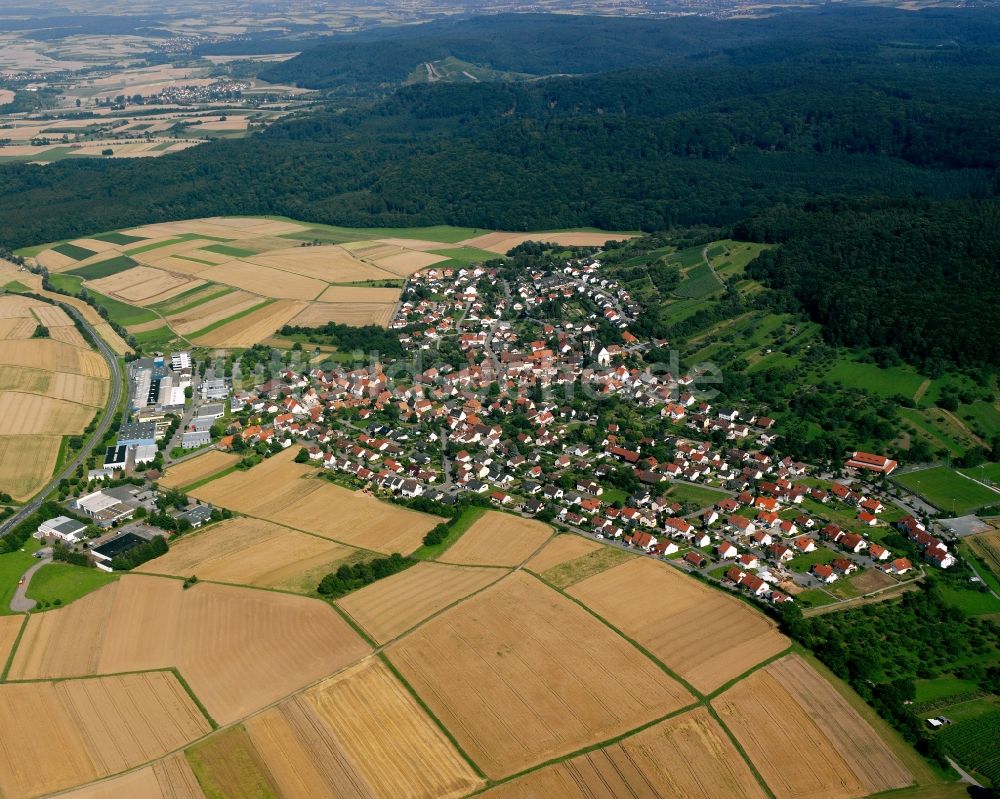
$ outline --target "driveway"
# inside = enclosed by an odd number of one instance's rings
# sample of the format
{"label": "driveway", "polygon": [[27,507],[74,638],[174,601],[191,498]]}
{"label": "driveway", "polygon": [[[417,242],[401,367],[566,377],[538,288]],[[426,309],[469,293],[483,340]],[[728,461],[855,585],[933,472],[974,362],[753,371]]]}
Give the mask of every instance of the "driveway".
{"label": "driveway", "polygon": [[22,576],[19,584],[11,601],[10,606],[11,611],[19,613],[31,611],[36,606],[36,601],[27,597],[26,592],[29,588],[32,577],[41,567],[52,562],[51,554],[48,554],[29,568]]}

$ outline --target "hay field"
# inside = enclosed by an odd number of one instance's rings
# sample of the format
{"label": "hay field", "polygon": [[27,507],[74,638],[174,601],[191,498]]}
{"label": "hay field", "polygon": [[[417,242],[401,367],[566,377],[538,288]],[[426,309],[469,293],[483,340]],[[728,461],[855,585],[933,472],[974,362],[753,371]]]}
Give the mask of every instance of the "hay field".
{"label": "hay field", "polygon": [[369,660],[246,722],[247,731],[280,788],[284,799],[311,799],[323,796],[353,796],[389,799],[408,797],[428,799],[463,796],[482,782],[406,690],[379,660]]}
{"label": "hay field", "polygon": [[103,406],[109,389],[107,381],[76,374],[8,366],[0,366],[0,390],[25,392],[97,407]]}
{"label": "hay field", "polygon": [[568,592],[610,623],[641,644],[699,691],[708,693],[789,646],[789,642],[765,616],[738,600],[701,584],[664,563],[644,558],[636,558],[573,585]]}
{"label": "hay field", "polygon": [[55,468],[62,439],[61,435],[50,436],[34,435],[29,441],[19,434],[10,436],[0,436],[0,490],[10,494],[16,502],[29,499],[48,482]]}
{"label": "hay field", "polygon": [[0,319],[0,340],[22,340],[31,338],[37,328],[38,323],[35,319],[28,317],[9,317]]}
{"label": "hay field", "polygon": [[123,301],[135,304],[165,300],[174,294],[183,292],[202,284],[201,280],[193,279],[188,275],[177,275],[155,268],[143,266],[136,266],[125,271],[95,280],[87,281],[88,287],[102,294],[122,299]]}
{"label": "hay field", "polygon": [[79,347],[88,347],[87,342],[75,326],[62,326],[60,327],[53,327],[49,329],[49,334],[51,339]]}
{"label": "hay field", "polygon": [[498,566],[514,567],[525,561],[553,535],[553,530],[547,525],[537,521],[495,511],[486,511],[439,559],[445,562],[463,565]]}
{"label": "hay field", "polygon": [[313,300],[327,287],[323,281],[247,261],[231,261],[211,267],[199,273],[199,277],[216,282],[234,286],[267,297],[302,300]]}
{"label": "hay field", "polygon": [[486,792],[483,796],[489,799],[533,799],[537,797],[670,797],[674,799],[762,799],[766,797],[751,771],[722,729],[703,707],[664,721],[618,743],[536,771]]}
{"label": "hay field", "polygon": [[424,535],[439,522],[439,518],[380,501],[368,495],[349,490],[317,477],[311,478],[315,470],[307,465],[294,463],[294,447],[246,471],[237,471],[212,481],[191,491],[191,495],[204,501],[245,514],[316,534],[350,545],[388,554],[396,552],[407,555],[419,546]]}
{"label": "hay field", "polygon": [[331,322],[355,326],[376,325],[386,328],[391,320],[396,303],[385,304],[371,303],[337,303],[313,302],[308,305],[298,314],[290,320],[290,324],[298,326],[321,326]]}
{"label": "hay field", "polygon": [[969,546],[972,551],[995,575],[1000,576],[1000,531],[993,531],[967,537],[964,540]]}
{"label": "hay field", "polygon": [[378,643],[385,643],[450,605],[482,589],[504,576],[507,572],[501,569],[455,566],[425,561],[392,576],[374,583],[350,594],[336,602]]}
{"label": "hay field", "polygon": [[136,572],[184,577],[195,575],[205,580],[306,593],[313,593],[320,580],[342,562],[355,559],[358,550],[262,520],[242,517],[226,521],[187,535],[174,543],[168,553],[142,565]]}
{"label": "hay field", "polygon": [[0,394],[0,436],[11,435],[65,435],[81,433],[94,415],[94,408],[85,405],[34,394],[3,391]]}
{"label": "hay field", "polygon": [[334,285],[327,288],[319,298],[320,302],[335,303],[355,303],[392,304],[396,302],[400,295],[400,289],[392,288],[378,288]]}
{"label": "hay field", "polygon": [[626,731],[671,712],[692,701],[687,691],[637,650],[577,605],[523,572],[518,572],[426,623],[387,649],[386,654],[465,750],[490,778],[497,778]]}
{"label": "hay field", "polygon": [[360,281],[394,279],[397,275],[363,260],[344,248],[336,245],[309,247],[298,247],[274,253],[264,253],[246,259],[252,263],[290,273],[331,283],[356,282]]}
{"label": "hay field", "polygon": [[18,636],[24,617],[20,615],[12,615],[10,616],[0,616],[0,662],[5,663]]}
{"label": "hay field", "polygon": [[179,488],[201,480],[235,465],[239,462],[239,456],[215,450],[211,450],[201,455],[170,467],[160,479],[158,484],[167,488]]}
{"label": "hay field", "polygon": [[233,291],[195,306],[188,310],[170,314],[166,317],[169,324],[176,332],[182,335],[190,334],[214,324],[260,304],[262,300],[259,296],[241,291]]}
{"label": "hay field", "polygon": [[541,551],[524,564],[535,573],[540,574],[553,567],[577,559],[603,547],[596,542],[575,534],[558,534]]}
{"label": "hay field", "polygon": [[183,754],[176,753],[143,768],[71,791],[61,795],[65,799],[121,799],[121,797],[136,797],[136,799],[206,799]]}
{"label": "hay field", "polygon": [[197,343],[206,346],[248,347],[269,337],[292,318],[304,307],[304,303],[288,300],[277,300],[202,335],[197,338]]}
{"label": "hay field", "polygon": [[171,672],[155,672],[49,683],[0,684],[0,790],[7,799],[15,799],[79,785],[132,767],[161,756],[210,731],[210,725]]}
{"label": "hay field", "polygon": [[104,379],[108,379],[107,366],[102,357],[96,352],[79,348],[60,342],[43,339],[32,339],[25,341],[0,341],[0,365],[6,365],[73,373]]}
{"label": "hay field", "polygon": [[73,326],[73,322],[63,309],[55,306],[39,303],[32,307],[32,312],[41,324],[51,328],[65,326]]}
{"label": "hay field", "polygon": [[10,670],[10,679],[38,679],[172,667],[176,667],[211,714],[221,725],[237,720],[364,656],[371,650],[334,610],[320,601],[280,593],[201,583],[184,591],[180,580],[128,574],[63,608],[30,617]]}
{"label": "hay field", "polygon": [[528,233],[517,233],[495,232],[460,241],[456,246],[472,247],[504,255],[511,249],[527,241],[533,241],[560,244],[566,246],[600,246],[609,240],[624,240],[635,238],[635,234],[608,232],[539,231]]}
{"label": "hay field", "polygon": [[[737,684],[711,703],[733,733],[778,799],[850,799],[910,785],[913,781],[911,775],[870,726],[835,689],[798,656],[792,655],[776,661]],[[788,731],[794,731],[794,757],[789,756]]]}
{"label": "hay field", "polygon": [[448,260],[448,256],[428,252],[412,251],[406,251],[396,254],[374,259],[375,264],[384,269],[389,271],[398,276],[405,277],[426,267]]}

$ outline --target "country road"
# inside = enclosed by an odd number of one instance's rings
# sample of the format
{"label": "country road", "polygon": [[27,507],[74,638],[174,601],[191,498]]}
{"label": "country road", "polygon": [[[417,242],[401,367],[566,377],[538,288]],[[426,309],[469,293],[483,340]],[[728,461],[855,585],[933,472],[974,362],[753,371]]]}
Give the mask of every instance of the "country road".
{"label": "country road", "polygon": [[16,513],[0,524],[0,536],[4,535],[15,526],[38,510],[45,498],[58,484],[61,480],[73,474],[78,466],[83,463],[90,454],[96,444],[102,440],[110,425],[122,394],[121,370],[115,354],[93,328],[75,308],[66,304],[65,309],[89,331],[100,353],[108,364],[111,380],[108,402],[104,413],[94,432],[74,458],[64,466],[36,496]]}

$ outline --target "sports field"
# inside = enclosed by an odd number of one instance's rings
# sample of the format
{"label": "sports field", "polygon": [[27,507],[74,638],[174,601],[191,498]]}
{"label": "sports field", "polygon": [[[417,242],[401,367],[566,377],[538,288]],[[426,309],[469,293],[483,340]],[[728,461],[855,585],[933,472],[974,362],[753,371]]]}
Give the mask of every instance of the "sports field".
{"label": "sports field", "polygon": [[893,478],[898,484],[915,493],[941,510],[956,515],[964,515],[984,506],[1000,504],[1000,493],[965,476],[948,467],[942,466],[919,470],[899,475]]}

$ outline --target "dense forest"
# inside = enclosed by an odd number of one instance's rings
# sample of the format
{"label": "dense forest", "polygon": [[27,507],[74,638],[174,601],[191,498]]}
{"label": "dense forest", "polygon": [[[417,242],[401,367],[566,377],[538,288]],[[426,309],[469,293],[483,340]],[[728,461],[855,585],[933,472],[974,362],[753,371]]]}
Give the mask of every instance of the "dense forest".
{"label": "dense forest", "polygon": [[823,325],[825,338],[832,344],[890,349],[907,361],[922,366],[927,374],[938,375],[947,364],[1000,366],[1000,203],[993,201],[970,202],[886,201],[830,201],[809,204],[805,209],[773,209],[736,226],[737,234],[752,240],[783,243],[782,247],[764,252],[748,269],[749,275],[794,298],[813,319]]}
{"label": "dense forest", "polygon": [[790,41],[776,21],[772,41],[687,60],[684,65],[514,83],[408,85],[385,99],[299,115],[245,140],[212,142],[165,158],[144,160],[68,160],[47,166],[11,165],[0,168],[0,243],[20,246],[128,225],[202,215],[237,213],[271,213],[355,226],[447,223],[509,229],[581,226],[655,230],[693,224],[731,225],[752,213],[781,204],[799,205],[819,196],[922,196],[951,199],[994,195],[1000,140],[981,132],[1000,128],[1000,87],[994,79],[1000,64],[1000,47],[878,48],[840,38]]}

